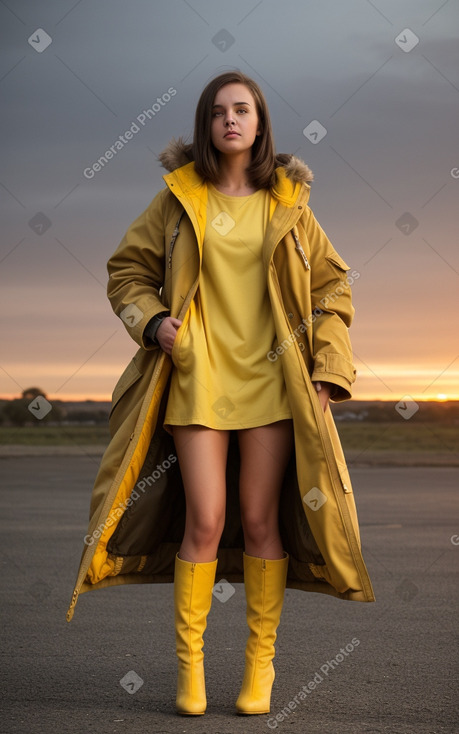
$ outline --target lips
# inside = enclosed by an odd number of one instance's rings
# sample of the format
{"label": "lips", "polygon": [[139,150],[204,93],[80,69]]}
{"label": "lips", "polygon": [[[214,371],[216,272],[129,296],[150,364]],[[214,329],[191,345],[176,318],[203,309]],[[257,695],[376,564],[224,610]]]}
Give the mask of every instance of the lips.
{"label": "lips", "polygon": [[235,131],[228,131],[224,136],[224,138],[235,136],[240,136],[240,134]]}

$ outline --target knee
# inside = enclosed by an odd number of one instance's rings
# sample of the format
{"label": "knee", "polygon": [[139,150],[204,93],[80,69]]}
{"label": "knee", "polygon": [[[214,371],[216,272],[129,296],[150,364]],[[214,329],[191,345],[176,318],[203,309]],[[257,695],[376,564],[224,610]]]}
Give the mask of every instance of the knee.
{"label": "knee", "polygon": [[276,531],[277,523],[277,518],[261,515],[260,513],[252,512],[244,512],[240,514],[245,538],[256,544],[262,543]]}
{"label": "knee", "polygon": [[194,543],[197,547],[205,547],[214,543],[219,540],[223,530],[224,524],[224,516],[218,515],[206,515],[202,514],[197,517],[191,518],[188,527]]}

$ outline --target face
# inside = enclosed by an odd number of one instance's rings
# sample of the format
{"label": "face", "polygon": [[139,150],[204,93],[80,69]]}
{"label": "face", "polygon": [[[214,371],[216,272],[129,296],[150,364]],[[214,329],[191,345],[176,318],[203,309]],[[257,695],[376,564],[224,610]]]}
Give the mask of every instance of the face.
{"label": "face", "polygon": [[257,136],[261,133],[255,99],[252,94],[246,86],[238,83],[226,85],[219,90],[215,97],[212,111],[211,140],[217,150],[224,154],[230,155],[250,150]]}

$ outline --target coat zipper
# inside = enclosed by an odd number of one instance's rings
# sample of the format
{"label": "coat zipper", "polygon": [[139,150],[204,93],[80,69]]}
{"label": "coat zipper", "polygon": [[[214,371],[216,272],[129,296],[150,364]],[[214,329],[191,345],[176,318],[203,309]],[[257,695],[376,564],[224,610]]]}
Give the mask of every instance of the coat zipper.
{"label": "coat zipper", "polygon": [[[344,494],[353,492],[343,480],[329,436],[328,431],[324,432],[320,420],[322,419],[317,419],[318,431],[321,437],[324,453],[329,459],[329,464],[334,463],[339,477],[340,484]],[[283,305],[283,301],[279,282],[276,273],[275,284],[276,288],[290,332],[293,333],[289,323],[288,318]],[[331,453],[329,450],[329,444],[326,445],[327,439],[330,443],[331,447]],[[311,401],[314,412],[315,410],[312,400]],[[296,236],[292,233],[296,241]],[[298,249],[302,250],[301,245]],[[325,421],[322,414],[321,418]],[[307,263],[307,259],[305,255],[304,256]],[[310,269],[309,263],[308,268]]]}
{"label": "coat zipper", "polygon": [[294,239],[295,243],[296,250],[298,251],[303,261],[306,270],[310,270],[310,265],[305,253],[301,245],[299,238],[295,232],[293,228],[292,231],[292,235]]}
{"label": "coat zipper", "polygon": [[172,265],[172,254],[173,250],[179,231],[180,222],[185,211],[182,211],[176,223],[174,231],[173,231],[169,247],[168,264],[168,268],[171,269]]}

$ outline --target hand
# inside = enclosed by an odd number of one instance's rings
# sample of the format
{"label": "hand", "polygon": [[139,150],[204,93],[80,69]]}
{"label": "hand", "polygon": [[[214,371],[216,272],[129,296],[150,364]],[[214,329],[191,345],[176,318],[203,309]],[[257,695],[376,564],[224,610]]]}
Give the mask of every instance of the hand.
{"label": "hand", "polygon": [[330,396],[332,392],[333,388],[333,384],[328,382],[313,382],[315,388],[316,388],[319,400],[323,410],[325,412],[329,402]]}
{"label": "hand", "polygon": [[173,347],[178,329],[182,323],[182,321],[172,317],[165,317],[156,331],[156,338],[162,350],[170,355]]}

